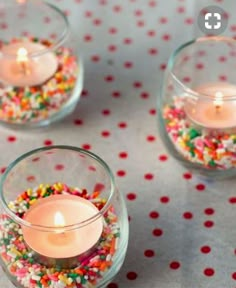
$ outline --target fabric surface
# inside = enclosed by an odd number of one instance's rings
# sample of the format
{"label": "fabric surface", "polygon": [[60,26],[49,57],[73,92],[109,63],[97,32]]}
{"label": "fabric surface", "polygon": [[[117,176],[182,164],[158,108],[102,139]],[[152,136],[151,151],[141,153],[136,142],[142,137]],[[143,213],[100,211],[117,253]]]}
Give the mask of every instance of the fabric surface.
{"label": "fabric surface", "polygon": [[[181,0],[113,0],[55,0],[51,2],[61,8],[69,18],[73,30],[80,44],[80,52],[84,59],[85,71],[84,90],[75,112],[64,120],[47,128],[34,130],[16,131],[0,128],[0,165],[2,173],[7,165],[23,153],[41,146],[55,144],[71,145],[85,148],[97,154],[107,162],[116,177],[118,187],[126,199],[130,221],[130,240],[126,259],[121,271],[108,288],[209,288],[236,287],[236,244],[235,210],[236,196],[234,179],[223,181],[207,181],[181,167],[167,152],[158,134],[156,110],[156,99],[160,93],[160,89],[167,60],[171,52],[181,44],[202,34],[196,21],[199,10],[208,5],[216,5],[222,7],[228,12],[229,22],[225,35],[236,36],[236,21],[234,16],[235,2],[230,0],[203,1]],[[13,287],[1,270],[0,275],[0,287],[7,288]],[[0,29],[7,29],[7,24],[0,21]]]}

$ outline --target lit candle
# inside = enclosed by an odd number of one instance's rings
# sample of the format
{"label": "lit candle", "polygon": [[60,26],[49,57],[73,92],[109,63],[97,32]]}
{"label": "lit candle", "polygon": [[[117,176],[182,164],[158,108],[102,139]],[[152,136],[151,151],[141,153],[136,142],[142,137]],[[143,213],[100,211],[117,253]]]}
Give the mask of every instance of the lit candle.
{"label": "lit candle", "polygon": [[[210,83],[198,87],[193,90],[198,93],[200,97],[187,97],[184,108],[187,116],[192,122],[202,127],[213,129],[225,129],[232,128],[236,127],[236,101],[231,98],[236,96],[236,86],[228,83]],[[203,97],[200,96],[203,95]]]}
{"label": "lit candle", "polygon": [[19,66],[19,73],[23,73],[24,75],[29,74],[30,74],[30,72],[28,68],[28,51],[23,47],[22,47],[17,50],[17,58],[16,60]]}
{"label": "lit candle", "polygon": [[56,56],[53,52],[49,51],[43,51],[48,48],[39,43],[28,42],[11,43],[2,47],[0,56],[0,81],[5,84],[19,87],[30,86],[36,86],[42,84],[54,75],[57,70],[58,66],[58,61]]}
{"label": "lit candle", "polygon": [[43,231],[40,227],[36,229],[23,226],[22,229],[24,239],[30,248],[37,253],[46,257],[57,259],[62,259],[69,258],[81,255],[87,252],[95,246],[101,236],[103,228],[103,219],[100,217],[92,222],[78,228],[78,227],[68,231],[66,226],[74,225],[87,220],[96,215],[100,211],[89,201],[80,197],[72,195],[54,195],[39,200],[26,212],[24,219],[33,225],[52,227],[52,231]]}

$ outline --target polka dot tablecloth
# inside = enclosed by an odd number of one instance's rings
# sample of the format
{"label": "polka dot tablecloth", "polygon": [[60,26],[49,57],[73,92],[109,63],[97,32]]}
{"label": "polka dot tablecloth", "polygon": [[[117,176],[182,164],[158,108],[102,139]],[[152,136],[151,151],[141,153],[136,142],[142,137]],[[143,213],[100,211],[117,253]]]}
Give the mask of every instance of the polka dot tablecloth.
{"label": "polka dot tablecloth", "polygon": [[[130,224],[130,240],[126,260],[120,272],[108,288],[218,288],[236,288],[236,193],[234,179],[220,182],[207,181],[184,169],[170,157],[158,135],[156,111],[156,99],[160,93],[160,87],[167,60],[174,49],[181,44],[202,34],[197,25],[197,16],[200,10],[209,5],[217,5],[224,9],[229,20],[225,34],[236,38],[235,2],[219,0],[211,1],[171,0],[55,0],[51,2],[61,8],[68,17],[74,32],[80,44],[80,52],[83,56],[85,67],[85,81],[81,99],[74,113],[61,122],[44,129],[29,131],[16,131],[0,128],[1,139],[0,144],[0,170],[2,174],[8,164],[25,152],[38,147],[56,144],[74,145],[94,152],[102,157],[114,172],[119,189],[123,192],[127,202]],[[7,288],[13,287],[1,270],[0,275],[0,287]],[[7,29],[7,24],[0,21],[0,30]],[[45,19],[49,26],[51,19]]]}

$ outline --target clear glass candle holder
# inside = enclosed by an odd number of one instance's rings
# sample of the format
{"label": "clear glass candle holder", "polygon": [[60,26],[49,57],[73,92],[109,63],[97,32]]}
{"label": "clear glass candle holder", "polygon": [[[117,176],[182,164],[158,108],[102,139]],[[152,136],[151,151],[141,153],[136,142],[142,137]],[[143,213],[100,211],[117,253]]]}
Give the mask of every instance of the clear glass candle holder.
{"label": "clear glass candle holder", "polygon": [[192,41],[183,45],[176,50],[170,58],[168,64],[160,97],[158,97],[158,119],[161,136],[169,151],[174,157],[190,169],[195,170],[206,176],[219,177],[226,177],[236,175],[236,65],[236,42],[234,39],[225,37],[204,37]]}
{"label": "clear glass candle holder", "polygon": [[1,22],[4,27],[0,32],[0,123],[4,125],[10,125],[14,128],[21,127],[37,127],[44,126],[61,119],[73,111],[80,97],[83,84],[83,66],[80,58],[78,54],[78,44],[71,32],[69,24],[62,11],[52,5],[40,0],[17,1],[13,0],[6,1],[0,0],[0,10]]}
{"label": "clear glass candle holder", "polygon": [[116,187],[113,175],[106,163],[96,155],[76,147],[62,146],[51,146],[26,153],[12,163],[1,178],[0,185],[0,199],[1,203],[0,220],[0,262],[9,279],[16,287],[33,288],[49,288],[60,287],[77,288],[106,287],[120,269],[126,254],[128,239],[128,218],[124,200]]}

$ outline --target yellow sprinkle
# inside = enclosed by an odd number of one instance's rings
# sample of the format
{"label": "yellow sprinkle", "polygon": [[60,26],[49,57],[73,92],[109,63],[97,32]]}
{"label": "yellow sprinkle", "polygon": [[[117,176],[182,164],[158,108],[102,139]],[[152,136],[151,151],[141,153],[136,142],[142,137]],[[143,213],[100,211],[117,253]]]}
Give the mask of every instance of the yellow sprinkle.
{"label": "yellow sprinkle", "polygon": [[60,281],[61,280],[64,284],[68,284],[67,283],[68,278],[63,275],[59,275],[58,277]]}
{"label": "yellow sprinkle", "polygon": [[31,196],[33,191],[31,190],[33,189],[27,189],[27,195],[30,196]]}
{"label": "yellow sprinkle", "polygon": [[41,189],[41,191],[40,195],[43,197],[46,193],[46,188],[45,187]]}
{"label": "yellow sprinkle", "polygon": [[29,204],[32,205],[38,200],[35,199],[33,199],[29,201]]}
{"label": "yellow sprinkle", "polygon": [[11,252],[18,256],[21,256],[21,253],[20,252],[15,249],[17,248],[12,247],[10,250]]}
{"label": "yellow sprinkle", "polygon": [[44,184],[40,184],[39,187],[41,189],[45,188],[44,187]]}

